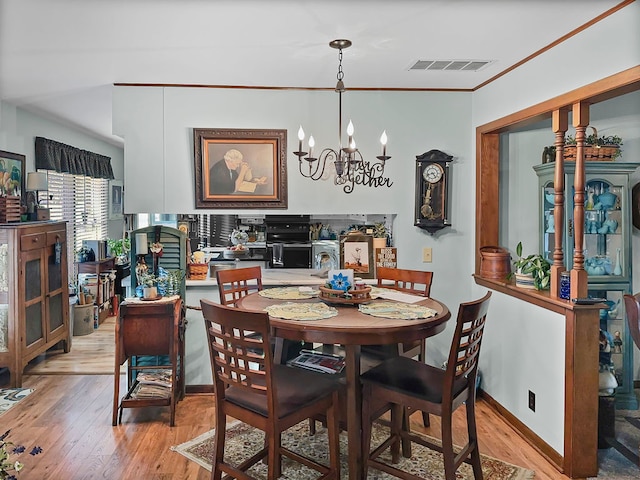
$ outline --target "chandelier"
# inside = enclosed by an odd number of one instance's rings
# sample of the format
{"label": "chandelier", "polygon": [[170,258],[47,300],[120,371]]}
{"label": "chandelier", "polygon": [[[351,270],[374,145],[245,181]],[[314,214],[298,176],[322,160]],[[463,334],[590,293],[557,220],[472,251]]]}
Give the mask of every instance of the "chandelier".
{"label": "chandelier", "polygon": [[[315,181],[322,179],[329,162],[333,162],[335,169],[334,184],[342,186],[345,193],[352,193],[356,184],[373,187],[385,186],[389,187],[393,184],[390,179],[384,176],[385,161],[392,157],[386,155],[387,134],[384,130],[381,136],[382,155],[376,157],[378,161],[372,162],[366,161],[356,147],[353,124],[350,119],[347,129],[348,141],[347,146],[342,147],[342,95],[345,90],[343,81],[344,73],[342,69],[342,50],[352,46],[352,41],[344,39],[338,39],[330,42],[329,47],[339,50],[338,58],[339,62],[337,77],[337,84],[335,90],[339,95],[338,127],[339,133],[339,149],[324,148],[317,157],[314,157],[315,140],[312,135],[309,136],[308,145],[309,152],[302,151],[305,134],[301,125],[298,132],[299,145],[297,150],[294,154],[298,157],[300,174]],[[303,159],[307,163],[303,169]]]}

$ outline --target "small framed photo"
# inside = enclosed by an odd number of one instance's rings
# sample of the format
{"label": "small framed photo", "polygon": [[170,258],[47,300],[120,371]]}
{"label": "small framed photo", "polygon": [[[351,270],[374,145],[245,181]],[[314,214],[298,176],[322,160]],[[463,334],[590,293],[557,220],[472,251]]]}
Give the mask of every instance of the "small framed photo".
{"label": "small framed photo", "polygon": [[123,206],[123,197],[124,191],[123,182],[118,180],[111,180],[109,183],[109,209],[108,216],[109,220],[121,219],[124,217]]}
{"label": "small framed photo", "polygon": [[375,269],[373,245],[373,236],[357,233],[346,234],[340,236],[340,269],[353,269],[355,277],[368,278],[375,278]]}
{"label": "small framed photo", "polygon": [[0,150],[0,173],[3,177],[0,183],[0,195],[5,196],[16,196],[21,198],[21,203],[25,203],[26,199],[25,188],[25,161],[26,157],[24,155]]}
{"label": "small framed photo", "polygon": [[199,209],[224,208],[287,208],[287,174],[286,157],[287,139],[286,130],[240,130],[218,129],[194,129],[195,191],[195,207]]}

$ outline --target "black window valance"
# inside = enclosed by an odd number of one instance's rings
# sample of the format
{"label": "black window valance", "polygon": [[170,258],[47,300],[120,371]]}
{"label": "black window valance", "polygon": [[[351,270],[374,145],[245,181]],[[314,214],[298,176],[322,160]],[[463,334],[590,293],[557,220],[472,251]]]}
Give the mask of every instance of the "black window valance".
{"label": "black window valance", "polygon": [[111,158],[103,155],[84,150],[45,138],[41,137],[36,137],[35,146],[35,165],[36,169],[41,169],[52,170],[61,173],[68,173],[106,179],[114,179],[111,163]]}

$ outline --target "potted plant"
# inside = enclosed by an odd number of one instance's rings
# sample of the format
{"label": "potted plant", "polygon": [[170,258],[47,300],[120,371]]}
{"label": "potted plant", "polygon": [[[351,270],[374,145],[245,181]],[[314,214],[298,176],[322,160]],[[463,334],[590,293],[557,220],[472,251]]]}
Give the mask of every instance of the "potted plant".
{"label": "potted plant", "polygon": [[144,273],[139,276],[138,280],[140,284],[143,288],[143,298],[148,299],[153,299],[158,296],[157,289],[157,284],[158,280],[155,274],[151,273]]}
{"label": "potted plant", "polygon": [[373,235],[374,238],[373,243],[373,249],[380,248],[385,248],[387,245],[387,240],[388,234],[386,226],[383,222],[374,222]]}
{"label": "potted plant", "polygon": [[122,239],[107,239],[107,244],[110,250],[110,254],[116,258],[116,264],[121,265],[128,263],[128,255],[131,247],[129,238]]}
{"label": "potted plant", "polygon": [[515,275],[516,279],[516,286],[539,290],[544,290],[550,288],[550,273],[551,265],[541,254],[532,254],[525,257],[522,256],[522,242],[519,242],[516,248],[517,259],[514,263],[515,273],[509,274],[508,279]]}
{"label": "potted plant", "polygon": [[[599,161],[612,161],[621,156],[622,151],[620,147],[624,144],[622,140],[618,135],[599,136],[597,130],[593,127],[589,127],[594,132],[587,136],[584,141],[585,147],[584,154],[586,160]],[[571,161],[575,161],[577,153],[577,142],[575,136],[571,135],[565,136],[564,156],[565,160]],[[547,163],[555,160],[556,146],[544,147],[543,156],[543,163]]]}

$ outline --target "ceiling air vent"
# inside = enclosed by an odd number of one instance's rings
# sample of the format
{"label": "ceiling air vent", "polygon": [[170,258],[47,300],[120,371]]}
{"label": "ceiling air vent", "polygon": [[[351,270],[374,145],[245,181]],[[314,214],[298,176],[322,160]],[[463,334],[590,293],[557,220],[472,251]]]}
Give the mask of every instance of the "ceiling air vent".
{"label": "ceiling air vent", "polygon": [[417,60],[408,70],[445,71],[478,71],[493,61],[476,60]]}

